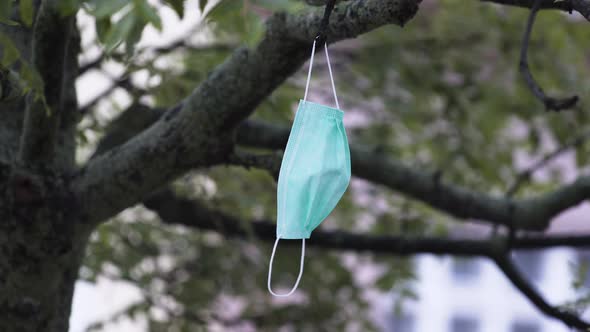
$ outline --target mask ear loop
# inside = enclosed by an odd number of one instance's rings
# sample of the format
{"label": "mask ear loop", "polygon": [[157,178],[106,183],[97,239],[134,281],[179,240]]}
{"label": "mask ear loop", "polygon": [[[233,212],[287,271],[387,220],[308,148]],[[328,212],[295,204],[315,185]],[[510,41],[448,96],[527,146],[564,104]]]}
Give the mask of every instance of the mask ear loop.
{"label": "mask ear loop", "polygon": [[[340,109],[338,100],[336,92],[330,60],[329,56],[327,42],[324,45],[325,52],[329,73],[332,89],[337,110]],[[303,100],[306,101],[307,99],[308,91],[310,82],[315,52],[316,44],[316,39],[313,43],[308,74],[305,91]]]}
{"label": "mask ear loop", "polygon": [[310,61],[308,72],[305,91],[304,96],[304,101],[308,100],[307,99],[308,92],[311,76],[314,58],[315,53],[316,41],[315,39],[312,46],[312,50],[310,59],[309,63]]}
{"label": "mask ear loop", "polygon": [[336,92],[335,85],[333,77],[331,65],[329,56],[327,43],[325,43],[324,46],[327,63],[333,92],[334,97],[337,109],[340,109],[338,100]]}
{"label": "mask ear loop", "polygon": [[274,244],[270,260],[269,266],[269,270],[267,282],[267,287],[269,291],[273,296],[280,297],[287,297],[291,295],[297,289],[302,276],[304,267],[305,245],[305,237],[302,241],[302,245],[300,263],[300,267],[299,274],[295,283],[292,289],[288,293],[284,294],[279,294],[274,292],[271,287],[272,271],[273,262],[277,246],[280,239],[281,238],[277,238]]}

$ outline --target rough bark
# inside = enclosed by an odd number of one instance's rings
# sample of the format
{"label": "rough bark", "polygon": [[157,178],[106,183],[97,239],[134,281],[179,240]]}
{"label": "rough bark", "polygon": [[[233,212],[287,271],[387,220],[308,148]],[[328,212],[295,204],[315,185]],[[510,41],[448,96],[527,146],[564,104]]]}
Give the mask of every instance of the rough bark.
{"label": "rough bark", "polygon": [[[31,61],[45,84],[42,92],[43,98],[37,98],[35,94],[28,95],[19,153],[19,161],[29,168],[38,168],[51,169],[56,164],[73,163],[71,150],[65,155],[56,152],[58,146],[74,148],[72,137],[74,127],[71,117],[77,107],[74,86],[74,81],[77,76],[77,56],[79,52],[79,40],[75,17],[62,17],[58,8],[59,1],[55,0],[42,2],[37,11],[35,22],[32,33],[32,54]],[[64,141],[64,133],[68,138],[68,142]],[[66,109],[70,110],[69,115]]]}
{"label": "rough bark", "polygon": [[78,65],[79,37],[73,17],[61,17],[54,9],[55,1],[44,2],[44,7],[39,8],[40,2],[34,1],[37,14],[33,27],[0,25],[0,29],[14,41],[24,61],[32,63],[46,81],[44,95],[52,109],[51,114],[47,114],[38,104],[27,102],[16,89],[20,88],[17,73],[19,68],[3,68],[3,73],[9,72],[9,80],[3,80],[2,92],[7,92],[0,101],[0,331],[62,332],[68,330],[71,302],[75,283],[89,234],[87,229],[82,229],[75,198],[69,194],[69,174],[75,166],[75,127],[77,120],[77,106],[75,86]]}
{"label": "rough bark", "polygon": [[[509,197],[495,196],[447,183],[434,172],[418,169],[389,156],[385,156],[370,147],[364,147],[351,143],[352,172],[355,176],[386,187],[423,202],[434,208],[465,221],[476,221],[513,227],[520,230],[542,230],[547,228],[556,215],[585,201],[590,194],[590,176],[581,176],[575,181],[555,191],[523,199],[513,199]],[[99,155],[112,148],[122,144],[155,122],[164,114],[163,110],[150,108],[142,105],[133,105],[110,125],[104,138],[100,143],[94,155]],[[289,134],[289,128],[254,120],[246,120],[239,127],[236,134],[236,144],[253,147],[275,150],[284,150]],[[274,162],[265,162],[271,167],[261,166],[275,175],[278,171],[277,165],[280,165],[280,155],[274,155]],[[222,161],[234,164],[245,164],[233,157]]]}
{"label": "rough bark", "polygon": [[[73,188],[93,222],[100,222],[125,208],[138,202],[173,178],[195,167],[203,167],[225,161],[232,149],[232,133],[235,126],[252,113],[258,104],[304,63],[321,19],[321,12],[317,11],[307,14],[294,16],[277,13],[268,20],[266,35],[255,49],[240,48],[222,64],[216,68],[202,84],[184,102],[182,108],[170,111],[152,126],[123,145],[93,159],[75,178]],[[369,0],[361,1],[357,0],[338,7],[334,10],[328,29],[328,38],[332,41],[355,37],[386,24],[404,25],[417,12],[419,0]]]}
{"label": "rough bark", "polygon": [[29,196],[32,192],[28,190],[27,177],[13,176],[7,193],[16,200],[9,208],[3,207],[1,216],[0,233],[0,252],[2,256],[0,264],[0,331],[41,331],[60,332],[68,330],[71,302],[75,283],[86,243],[87,235],[76,232],[74,228],[77,223],[75,216],[70,210],[68,199],[60,195],[58,187],[51,189],[45,186],[47,198],[39,198]]}
{"label": "rough bark", "polygon": [[[163,115],[158,112],[141,112],[148,116],[139,120],[132,129],[124,125],[112,129],[121,136],[107,136],[96,157],[81,169],[75,170],[75,127],[78,117],[74,82],[78,74],[79,37],[73,17],[61,17],[55,10],[56,0],[34,1],[38,13],[33,28],[0,26],[3,32],[14,40],[24,59],[34,64],[46,82],[43,93],[51,112],[47,113],[36,104],[6,93],[16,80],[6,72],[15,68],[3,68],[0,81],[0,253],[0,331],[67,331],[73,289],[89,233],[101,222],[126,208],[147,198],[150,193],[192,168],[235,162],[274,168],[273,156],[255,158],[234,152],[236,129],[274,89],[297,70],[306,59],[321,18],[321,11],[295,16],[276,14],[269,19],[265,36],[255,49],[240,48],[211,74],[185,101]],[[366,149],[353,146],[352,152],[355,175],[398,191],[460,218],[480,218],[490,222],[528,229],[541,229],[547,226],[554,215],[586,199],[590,193],[590,178],[583,178],[554,192],[520,201],[492,197],[440,182],[437,176],[416,170]],[[358,0],[341,3],[334,11],[328,29],[328,37],[331,42],[356,36],[386,24],[404,25],[417,12],[419,0]],[[280,150],[284,146],[287,130],[248,122],[238,130],[238,143]],[[174,223],[175,213],[194,212],[198,218],[211,219],[198,225],[206,230],[214,220],[225,222],[229,229],[236,221],[219,213],[206,211],[153,196],[146,204]],[[429,242],[420,247],[407,242],[402,246],[375,241],[384,246],[381,250],[443,252],[448,242]],[[541,7],[565,10],[575,9],[587,17],[588,1],[578,0],[555,2],[547,0]],[[533,292],[536,303],[548,313],[572,326],[581,326],[578,322],[564,319]],[[326,247],[345,248],[344,238],[327,234]],[[498,3],[530,7],[533,1],[515,1],[493,0]],[[448,249],[449,253],[469,254],[467,247],[459,245]],[[479,247],[478,255],[494,255],[487,246]],[[515,275],[510,264],[499,260],[508,275]],[[267,234],[270,223],[254,225]]]}

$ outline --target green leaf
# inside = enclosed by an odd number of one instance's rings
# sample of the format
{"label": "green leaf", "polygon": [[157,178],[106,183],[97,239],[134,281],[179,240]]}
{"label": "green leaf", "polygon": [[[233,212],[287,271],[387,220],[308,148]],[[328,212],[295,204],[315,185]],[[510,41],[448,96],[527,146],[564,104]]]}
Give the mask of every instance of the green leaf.
{"label": "green leaf", "polygon": [[35,102],[39,102],[43,108],[47,116],[51,115],[51,109],[47,103],[44,93],[44,82],[39,73],[34,67],[25,61],[21,61],[20,75],[25,84],[25,88],[23,90],[24,94],[31,94]]}
{"label": "green leaf", "polygon": [[209,14],[209,18],[215,21],[222,21],[228,18],[233,18],[238,15],[242,12],[244,6],[243,1],[235,1],[221,0],[210,10]]}
{"label": "green leaf", "polygon": [[21,0],[20,3],[19,9],[20,11],[20,15],[21,19],[26,26],[28,27],[32,26],[34,13],[33,2],[32,0]]}
{"label": "green leaf", "polygon": [[16,46],[13,42],[8,36],[1,32],[0,33],[0,49],[1,53],[0,64],[5,67],[8,67],[15,63],[20,57],[20,53]]}
{"label": "green leaf", "polygon": [[156,9],[147,3],[147,1],[141,0],[135,0],[134,2],[137,9],[141,18],[150,23],[158,30],[161,31],[162,29],[162,23],[160,18]]}
{"label": "green leaf", "polygon": [[81,2],[81,0],[63,0],[59,1],[59,10],[62,16],[69,16],[75,14],[78,10],[80,6]]}
{"label": "green leaf", "polygon": [[28,92],[33,91],[37,95],[43,95],[44,85],[43,79],[37,70],[32,66],[26,62],[22,60],[22,67],[21,65],[20,75],[24,82],[26,83]]}
{"label": "green leaf", "polygon": [[12,11],[14,1],[0,1],[0,20],[8,20]]}
{"label": "green leaf", "polygon": [[134,12],[130,12],[126,15],[113,26],[111,27],[106,36],[104,44],[106,53],[109,54],[118,47],[121,43],[127,39],[130,33],[137,21],[137,17]]}
{"label": "green leaf", "polygon": [[10,0],[8,1],[4,0],[0,0],[0,24],[3,24],[11,26],[18,26],[19,24],[20,23],[14,21],[11,19],[11,15],[13,7],[14,0]]}
{"label": "green leaf", "polygon": [[112,24],[110,18],[105,18],[103,19],[99,19],[95,20],[95,27],[97,34],[98,39],[101,43],[105,44],[107,35],[111,28],[112,28]]}
{"label": "green leaf", "polygon": [[125,7],[125,6],[129,4],[129,0],[96,0],[92,1],[91,5],[94,8],[89,13],[94,16],[98,19],[109,17]]}
{"label": "green leaf", "polygon": [[571,282],[571,286],[572,286],[574,290],[579,291],[585,287],[585,281],[587,277],[589,268],[588,261],[583,260],[578,263],[569,261],[568,263],[573,279]]}
{"label": "green leaf", "polygon": [[184,16],[184,0],[169,0],[166,2],[170,5],[180,18],[183,18]]}
{"label": "green leaf", "polygon": [[126,47],[126,56],[129,57],[133,55],[135,48],[135,46],[140,39],[145,26],[142,24],[135,24],[131,30],[130,30],[128,35],[125,41]]}
{"label": "green leaf", "polygon": [[587,152],[583,147],[578,147],[576,150],[576,165],[579,167],[585,167],[588,163],[588,158],[589,156]]}
{"label": "green leaf", "polygon": [[207,5],[208,1],[206,0],[199,0],[199,8],[201,12],[202,15],[204,12],[204,10]]}

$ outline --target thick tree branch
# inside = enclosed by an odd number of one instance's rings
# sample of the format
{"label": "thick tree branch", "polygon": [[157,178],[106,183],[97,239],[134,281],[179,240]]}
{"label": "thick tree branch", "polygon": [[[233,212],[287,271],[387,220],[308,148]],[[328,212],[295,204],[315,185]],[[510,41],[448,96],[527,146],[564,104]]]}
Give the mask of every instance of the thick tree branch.
{"label": "thick tree branch", "polygon": [[[397,235],[380,236],[337,231],[325,231],[320,228],[314,231],[309,245],[325,248],[402,255],[409,255],[426,253],[446,255],[479,256],[491,256],[496,254],[491,251],[499,249],[506,241],[504,237],[475,239],[430,237],[412,237]],[[222,212],[216,211],[195,200],[180,197],[169,190],[162,190],[151,196],[143,202],[144,206],[158,214],[165,224],[179,224],[196,229],[217,231],[227,236],[236,236],[241,237],[253,234],[262,239],[269,240],[274,240],[276,235],[274,221],[266,220],[258,220],[246,222]],[[526,237],[516,237],[512,249],[533,250],[562,247],[590,248],[590,235],[566,235],[552,236],[539,235]]]}
{"label": "thick tree branch", "polygon": [[[366,251],[383,254],[410,255],[424,253],[439,255],[480,256],[492,259],[506,276],[524,296],[528,298],[540,311],[549,316],[560,320],[568,326],[586,330],[590,325],[571,312],[562,310],[547,303],[528,281],[522,275],[508,257],[509,252],[503,249],[504,239],[484,239],[480,240],[466,239],[432,238],[415,238],[399,236],[375,236],[337,231],[324,231],[318,228],[307,243],[312,246],[323,248],[358,251]],[[249,237],[253,235],[268,242],[275,241],[275,227],[274,223],[267,221],[244,222],[230,215],[210,209],[198,202],[175,196],[171,191],[165,190],[152,196],[144,202],[145,206],[157,213],[163,222],[169,224],[178,224],[202,230],[212,230],[227,236]],[[567,246],[572,237],[556,238],[514,239],[514,248],[541,248],[551,246],[557,243]],[[585,237],[583,246],[590,246],[589,237]],[[286,244],[300,244],[296,241],[286,241]]]}
{"label": "thick tree branch", "polygon": [[252,167],[267,170],[278,182],[278,178],[282,159],[282,153],[262,154],[251,153],[241,149],[237,149],[228,157],[228,163],[242,166],[248,169]]}
{"label": "thick tree branch", "polygon": [[[324,248],[394,254],[399,255],[410,255],[420,253],[427,253],[444,255],[449,254],[465,256],[484,256],[491,255],[490,244],[489,240],[470,240],[464,239],[458,240],[435,238],[419,239],[397,236],[372,236],[339,231],[326,231],[319,229],[314,231],[308,245]],[[196,229],[216,231],[227,236],[247,237],[253,235],[268,242],[274,240],[276,236],[276,227],[273,221],[259,221],[245,222],[227,214],[210,209],[200,202],[189,199],[179,197],[168,190],[163,190],[151,196],[143,202],[144,206],[157,213],[163,222],[169,224],[179,224]],[[293,243],[297,241],[286,241],[286,243]]]}
{"label": "thick tree branch", "polygon": [[[230,51],[236,47],[236,45],[232,43],[215,43],[203,45],[191,45],[186,40],[191,36],[188,35],[167,45],[158,47],[148,47],[138,51],[139,54],[148,53],[153,53],[157,55],[164,55],[177,50],[186,50],[191,52],[214,51]],[[91,60],[83,64],[80,68],[79,75],[82,75],[91,70],[99,68],[107,58],[104,53]],[[116,59],[124,58],[124,54],[112,56]]]}
{"label": "thick tree branch", "polygon": [[[590,20],[590,1],[586,0],[567,0],[563,1],[549,0],[541,0],[540,4],[539,9],[554,9],[568,12],[577,11],[588,20]],[[536,0],[480,0],[483,2],[498,3],[496,4],[515,6],[526,8],[533,8]]]}
{"label": "thick tree branch", "polygon": [[530,38],[536,15],[542,4],[543,0],[535,0],[531,9],[525,30],[524,36],[522,41],[519,64],[520,71],[527,85],[534,95],[544,103],[546,109],[549,110],[559,111],[573,107],[579,99],[577,95],[564,98],[555,98],[547,96],[543,90],[538,84],[531,73],[528,63],[527,56]]}
{"label": "thick tree branch", "polygon": [[[537,230],[546,228],[554,216],[566,209],[584,201],[590,193],[590,179],[582,176],[577,181],[554,192],[529,199],[518,200],[513,205],[510,199],[499,197],[494,197],[443,183],[435,176],[426,172],[420,172],[397,161],[379,155],[368,149],[352,146],[353,172],[356,176],[381,184],[415,198],[459,218],[483,220],[499,224],[508,225],[511,220],[515,220],[517,229]],[[256,124],[250,121],[240,129],[238,142],[273,149],[283,149],[288,136],[288,129]],[[237,68],[238,65],[233,58],[228,61],[201,86],[190,99],[194,102],[196,97],[202,94],[215,96],[211,82],[228,82],[224,85],[224,90],[237,91],[232,89],[236,82],[227,81],[229,77],[218,77],[231,68]],[[210,123],[219,121],[223,116],[214,119],[206,116],[199,112],[191,112],[190,102],[175,116],[163,117],[175,121],[180,118],[190,120],[196,115],[202,115],[204,119],[210,119]],[[222,114],[247,114],[255,106],[248,104],[247,100],[241,100],[240,105]],[[248,90],[251,85],[250,80],[260,82],[257,78],[250,77],[249,80],[241,82],[249,96],[253,96]],[[209,102],[216,98],[209,98],[209,100],[199,99],[205,109],[216,109]],[[263,41],[255,52],[258,56],[266,50],[265,46],[268,41]],[[234,105],[233,97],[228,95],[225,101],[217,105]],[[252,56],[248,53],[239,63],[243,65],[252,60]],[[216,155],[217,159],[209,162],[213,164],[226,161],[224,156]],[[248,136],[244,131],[249,131],[257,142],[248,142]],[[167,154],[185,144],[177,144],[164,152]],[[148,131],[155,132],[154,128],[161,127],[164,121],[160,121]],[[169,167],[158,175],[171,174]],[[195,133],[194,127],[183,125],[178,128],[189,128]],[[202,163],[195,162],[189,165],[206,166]],[[358,6],[360,2],[354,2],[350,6]],[[206,135],[214,136],[218,133],[210,132]],[[203,141],[202,136],[192,142]],[[314,16],[303,16],[303,20]],[[249,70],[244,76],[250,76]],[[226,122],[216,124],[224,126]],[[271,66],[280,67],[277,63]],[[284,23],[290,21],[283,18]],[[138,173],[146,173],[138,169]],[[148,192],[152,188],[141,191]],[[268,35],[265,40],[272,38]],[[262,85],[261,90],[266,90]],[[260,98],[254,98],[258,102]],[[190,138],[194,134],[188,134]],[[148,159],[153,163],[154,159]],[[317,14],[315,18],[317,25]],[[141,179],[145,178],[142,174]]]}
{"label": "thick tree branch", "polygon": [[[472,219],[507,225],[514,219],[516,229],[533,230],[542,230],[548,226],[552,218],[561,212],[582,202],[590,196],[590,177],[581,177],[573,183],[565,186],[555,191],[531,198],[517,200],[501,197],[496,197],[444,183],[433,173],[418,170],[414,167],[407,166],[398,161],[368,149],[351,144],[352,171],[354,175],[377,184],[381,184],[416,199],[424,202],[435,208],[461,219]],[[289,129],[258,121],[247,121],[240,126],[237,139],[239,143],[248,146],[271,149],[284,149],[289,135]]]}
{"label": "thick tree branch", "polygon": [[590,1],[586,0],[568,0],[571,4],[572,9],[577,11],[578,12],[588,20],[590,21]]}
{"label": "thick tree branch", "polygon": [[[434,174],[419,170],[366,148],[350,144],[353,175],[384,186],[408,196],[426,203],[433,207],[460,219],[482,221],[508,226],[511,220],[515,220],[517,230],[541,230],[546,228],[557,214],[586,200],[590,195],[590,177],[581,177],[576,181],[553,192],[526,199],[513,200],[506,197],[492,196],[442,182]],[[95,156],[123,143],[156,121],[165,111],[140,106],[133,107],[112,123],[104,139],[100,143]],[[283,150],[289,137],[289,128],[278,126],[258,120],[246,120],[239,127],[237,133],[237,143],[246,146],[276,150]],[[260,157],[253,158],[236,158],[235,154],[230,159],[223,161],[235,164],[269,169],[272,174],[276,173],[276,165],[280,165],[280,156],[264,156],[265,163],[261,162]]]}
{"label": "thick tree branch", "polygon": [[[269,19],[265,36],[254,50],[243,48],[238,50],[214,71],[186,101],[180,111],[168,113],[152,126],[122,146],[94,158],[73,180],[73,189],[91,222],[99,222],[140,201],[149,193],[190,169],[223,162],[232,150],[231,132],[236,124],[250,115],[259,103],[301,66],[307,57],[321,17],[317,11],[309,14],[297,15],[276,14]],[[334,41],[354,37],[386,24],[403,24],[413,17],[417,10],[418,0],[356,0],[337,7],[333,12],[328,30],[328,39]]]}
{"label": "thick tree branch", "polygon": [[33,63],[44,83],[44,87],[40,97],[35,94],[39,91],[32,92],[28,99],[20,145],[19,158],[27,166],[49,168],[54,162],[60,118],[64,104],[65,85],[70,83],[65,80],[66,74],[66,66],[69,44],[72,40],[71,35],[76,31],[75,17],[62,17],[59,11],[57,0],[47,0],[41,2],[33,30],[33,52],[32,57]]}

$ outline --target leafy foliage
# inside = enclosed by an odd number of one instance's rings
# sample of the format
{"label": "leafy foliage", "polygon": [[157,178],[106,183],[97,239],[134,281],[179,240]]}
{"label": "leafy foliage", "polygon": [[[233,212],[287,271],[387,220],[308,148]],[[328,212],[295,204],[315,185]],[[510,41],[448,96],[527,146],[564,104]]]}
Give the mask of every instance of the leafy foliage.
{"label": "leafy foliage", "polygon": [[[30,93],[34,100],[38,100],[42,102],[47,110],[48,110],[43,92],[44,83],[37,70],[27,61],[22,57],[20,51],[11,39],[4,33],[0,30],[0,70],[8,69],[12,67],[17,69],[18,78],[20,79],[21,91],[23,96]],[[19,24],[15,22],[14,24]]]}
{"label": "leafy foliage", "polygon": [[[447,0],[425,4],[416,18],[405,28],[385,27],[356,40],[346,41],[332,48],[337,84],[344,107],[356,120],[347,122],[352,143],[376,147],[382,153],[430,171],[442,170],[443,180],[486,191],[504,192],[517,176],[516,153],[538,156],[546,152],[548,145],[560,145],[574,133],[586,130],[585,99],[575,111],[557,114],[546,113],[520,80],[517,70],[517,59],[527,11],[513,8],[499,8],[479,3]],[[357,324],[367,331],[377,328],[369,318],[369,303],[363,294],[371,290],[394,294],[397,304],[393,309],[400,312],[406,302],[415,298],[412,288],[413,267],[410,259],[326,252],[312,249],[307,258],[300,299],[288,304],[274,303],[267,295],[265,286],[269,246],[252,237],[243,240],[225,239],[214,233],[162,226],[155,221],[136,219],[132,222],[111,222],[96,232],[86,268],[94,274],[104,272],[101,266],[107,262],[116,266],[122,278],[133,282],[146,291],[146,302],[162,298],[173,298],[174,308],[163,309],[169,314],[157,319],[146,309],[153,331],[172,326],[182,331],[204,326],[222,326],[226,329],[253,323],[259,331],[271,331],[286,325],[298,330],[342,330]],[[148,92],[157,106],[172,106],[187,95],[239,44],[251,45],[262,37],[263,18],[277,10],[296,12],[305,7],[302,1],[261,1],[224,1],[207,5],[205,24],[196,31],[205,35],[212,34],[211,41],[200,47],[183,47],[181,52],[161,53],[129,71],[147,70],[150,77],[158,77],[160,83],[150,87]],[[453,231],[451,218],[382,188],[356,180],[336,210],[322,227],[379,234],[443,235]],[[252,219],[275,219],[275,182],[266,172],[235,167],[218,167],[190,174],[175,183],[177,192],[205,201],[211,207],[239,217],[246,222]],[[560,13],[543,12],[536,27],[531,54],[532,67],[542,84],[554,91],[574,91],[584,97],[590,87],[588,76],[577,74],[585,67],[587,30]],[[288,126],[293,117],[293,108],[302,94],[305,75],[303,71],[290,79],[260,105],[253,117]],[[290,285],[296,273],[295,259],[299,254],[297,246],[281,248],[276,261],[276,285]],[[556,171],[525,186],[521,193],[547,190],[562,180],[562,174]],[[330,94],[325,68],[320,64],[314,72],[313,99]],[[358,271],[346,262],[351,259],[376,272],[376,277],[363,284],[355,279]],[[219,305],[225,301],[240,303],[243,307],[235,316],[220,317]],[[165,256],[171,262],[165,271],[141,268],[147,260],[157,261]],[[575,152],[581,158],[589,153],[584,145]],[[173,65],[162,67],[155,64],[166,58]]]}
{"label": "leafy foliage", "polygon": [[[387,26],[358,39],[342,42],[332,47],[337,87],[342,100],[351,142],[374,147],[376,151],[428,171],[442,171],[442,180],[488,192],[503,193],[518,176],[517,157],[521,154],[537,157],[588,128],[587,101],[584,96],[578,109],[557,114],[544,112],[540,103],[532,97],[518,75],[517,60],[522,34],[528,12],[524,9],[492,6],[475,1],[424,1],[417,17],[403,29]],[[252,323],[259,331],[273,331],[285,326],[298,330],[344,330],[352,325],[368,331],[377,328],[369,318],[368,291],[393,292],[402,305],[414,297],[410,282],[415,278],[411,259],[309,250],[300,296],[291,303],[274,302],[266,294],[266,277],[269,246],[256,238],[226,239],[215,233],[161,225],[155,216],[135,208],[104,225],[93,234],[81,277],[94,281],[99,274],[134,283],[143,291],[144,302],[130,306],[122,315],[146,317],[152,331],[192,331],[209,326],[234,327]],[[82,10],[93,17],[99,44],[114,62],[124,64],[128,78],[144,74],[146,84],[129,92],[134,104],[148,97],[158,107],[174,106],[188,94],[238,46],[255,44],[264,34],[264,18],[276,11],[297,12],[306,8],[305,1],[233,0],[199,1],[198,8],[186,8],[184,1],[67,0],[62,2],[64,16]],[[356,179],[344,199],[322,227],[376,234],[443,235],[454,230],[451,218],[390,191]],[[567,91],[587,96],[590,89],[587,61],[589,32],[581,22],[556,12],[542,12],[535,27],[530,54],[531,67],[541,84],[552,93]],[[178,193],[204,201],[209,206],[240,217],[246,223],[252,219],[274,220],[276,183],[266,172],[232,167],[217,167],[188,174],[173,185]],[[202,19],[186,42],[169,49],[154,50],[135,48],[147,26],[165,30],[159,11],[165,5],[182,18],[189,11],[200,11]],[[293,120],[293,109],[303,92],[305,75],[302,71],[287,81],[258,107],[254,117],[287,126]],[[277,285],[290,285],[296,273],[297,246],[281,247],[275,266]],[[526,184],[520,194],[544,191],[563,181],[564,174],[557,169]],[[315,66],[312,98],[331,100],[325,67]],[[8,67],[19,61],[18,49],[1,33],[2,65]],[[84,133],[100,136],[105,127],[95,118],[99,112],[86,114]],[[0,2],[0,23],[21,24],[9,14],[14,1]],[[574,150],[578,168],[586,167],[590,147],[587,143]],[[359,282],[354,264],[377,272],[375,279]],[[229,301],[240,306],[237,314],[224,316],[219,308]],[[34,71],[23,64],[22,75],[35,82]],[[30,22],[30,13],[25,6],[20,15],[23,24]],[[576,304],[588,305],[587,295]]]}

